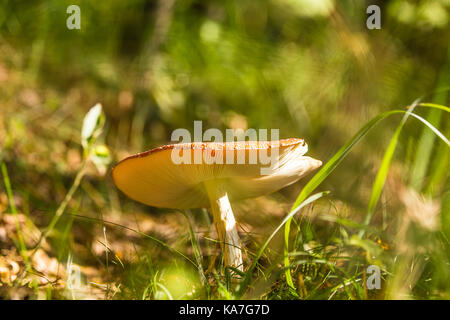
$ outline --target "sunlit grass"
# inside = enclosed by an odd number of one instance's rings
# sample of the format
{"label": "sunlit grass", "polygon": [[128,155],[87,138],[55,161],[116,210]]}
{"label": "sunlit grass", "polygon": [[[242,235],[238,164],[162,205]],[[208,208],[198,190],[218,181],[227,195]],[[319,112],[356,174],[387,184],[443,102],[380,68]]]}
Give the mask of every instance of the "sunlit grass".
{"label": "sunlit grass", "polygon": [[[105,271],[117,279],[113,280],[116,292],[107,283],[105,297],[140,299],[237,299],[241,297],[273,299],[340,299],[395,298],[414,297],[414,292],[407,292],[401,279],[401,270],[416,260],[414,252],[418,240],[406,234],[406,229],[393,237],[371,225],[371,220],[382,192],[401,131],[409,116],[419,120],[449,147],[449,142],[443,134],[414,112],[414,107],[426,107],[449,112],[449,107],[427,103],[415,104],[407,110],[394,110],[381,114],[370,121],[329,160],[307,183],[293,204],[292,209],[262,244],[254,243],[251,250],[256,250],[255,254],[247,250],[247,261],[251,264],[241,273],[234,269],[235,276],[231,277],[230,269],[222,269],[218,260],[218,269],[209,267],[195,230],[194,223],[195,219],[191,212],[179,213],[188,229],[189,244],[192,249],[192,257],[155,237],[116,223],[69,213],[70,219],[86,219],[90,222],[132,231],[166,249],[174,259],[172,263],[157,263],[150,253],[140,257],[134,264],[125,263],[110,249],[104,227]],[[404,115],[387,148],[374,182],[365,218],[360,222],[340,218],[327,212],[321,212],[319,218],[334,224],[328,237],[321,236],[308,218],[298,221],[293,217],[303,209],[324,196],[324,192],[308,197],[339,165],[357,143],[380,122],[388,116]],[[443,260],[435,259],[436,268],[444,269],[448,262],[444,253],[449,244],[443,233],[426,235],[427,231],[411,224],[401,216],[397,218],[415,229],[418,237],[428,237],[431,241],[427,247]],[[366,269],[369,264],[377,264],[383,271],[383,292],[369,293],[365,283],[367,278]],[[269,243],[283,226],[285,226],[284,253],[269,257],[265,251]],[[411,273],[414,279],[404,279],[419,287],[423,281],[433,281],[433,274],[425,275],[427,263],[415,261],[421,269]],[[2,170],[12,212],[17,215],[12,196],[12,189],[5,167],[2,163]],[[27,258],[27,252],[19,224],[17,226],[20,252]],[[397,246],[410,246],[399,256],[397,265],[392,263],[393,253]],[[445,292],[425,292],[426,296],[445,297]],[[60,239],[67,239],[72,221],[63,233]],[[119,274],[112,275],[110,268],[115,265],[119,267]],[[296,226],[294,235],[290,234],[292,220]],[[263,256],[273,264],[259,263]],[[57,209],[55,217],[62,217]],[[284,267],[275,265],[284,261]],[[67,205],[68,200],[64,199],[63,204]],[[54,228],[56,221],[49,225]],[[447,279],[444,273],[440,278]],[[50,236],[48,231],[42,235]],[[71,291],[72,298],[77,295]],[[294,238],[294,244],[289,245]]]}
{"label": "sunlit grass", "polygon": [[[144,0],[82,3],[82,30],[70,32],[64,28],[64,1],[46,0],[35,2],[2,1],[0,9],[0,298],[63,299],[394,299],[450,299],[450,197],[448,180],[450,163],[449,76],[448,24],[427,13],[426,3],[409,4],[410,19],[397,15],[402,0],[393,0],[386,4],[382,30],[368,30],[364,24],[366,3],[331,1],[330,11],[306,16],[272,1],[175,2],[171,7]],[[203,120],[206,128],[279,128],[282,138],[299,137],[307,140],[311,155],[323,161],[323,167],[298,183],[270,196],[236,203],[237,220],[244,244],[245,272],[225,268],[207,209],[182,212],[144,207],[122,196],[110,179],[111,165],[125,156],[167,143],[174,128],[191,128],[194,120]],[[367,266],[381,267],[381,290],[367,288]],[[98,101],[102,101],[104,117],[98,119],[99,107],[86,120],[85,113]],[[449,8],[445,1],[432,2],[438,13]],[[423,94],[421,102],[393,111]],[[68,285],[81,272],[80,288]]]}

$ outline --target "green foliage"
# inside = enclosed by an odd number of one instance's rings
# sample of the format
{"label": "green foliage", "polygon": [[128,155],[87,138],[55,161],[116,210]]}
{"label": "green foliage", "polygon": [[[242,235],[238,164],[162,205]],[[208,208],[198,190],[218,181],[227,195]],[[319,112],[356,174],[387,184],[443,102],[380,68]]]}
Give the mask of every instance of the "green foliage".
{"label": "green foliage", "polygon": [[[418,1],[393,0],[381,2],[382,30],[367,30],[365,1],[302,0],[220,1],[174,1],[142,0],[78,1],[81,11],[81,30],[67,30],[65,23],[70,0],[0,1],[0,157],[3,181],[0,185],[0,227],[12,220],[7,239],[0,246],[18,254],[0,258],[18,261],[22,272],[14,281],[3,282],[1,288],[29,288],[31,298],[86,298],[75,290],[66,295],[67,266],[82,266],[84,292],[90,292],[87,297],[115,299],[233,299],[241,297],[271,299],[450,299],[449,255],[450,250],[449,135],[449,2],[444,0]],[[258,128],[280,129],[281,138],[300,137],[308,141],[310,155],[323,161],[323,167],[315,174],[273,195],[233,204],[243,237],[246,267],[237,288],[235,271],[207,267],[215,256],[217,244],[207,213],[194,210],[183,218],[179,212],[142,206],[128,199],[114,188],[110,175],[112,165],[126,156],[168,143],[175,128],[192,129],[194,120],[202,120],[204,128]],[[382,290],[369,290],[364,283],[370,263],[382,269]],[[58,262],[58,274],[38,270],[36,259],[42,259],[42,251]],[[394,110],[420,97],[422,102],[414,108]],[[322,191],[311,196],[319,188],[330,192],[325,198]],[[277,234],[284,224],[284,235]]]}
{"label": "green foliage", "polygon": [[[83,123],[81,134],[81,143],[84,149],[88,149],[95,141],[95,140],[101,133],[104,125],[105,119],[104,115],[102,111],[102,106],[99,104],[94,105],[87,113],[84,118]],[[107,154],[104,151],[103,154]]]}

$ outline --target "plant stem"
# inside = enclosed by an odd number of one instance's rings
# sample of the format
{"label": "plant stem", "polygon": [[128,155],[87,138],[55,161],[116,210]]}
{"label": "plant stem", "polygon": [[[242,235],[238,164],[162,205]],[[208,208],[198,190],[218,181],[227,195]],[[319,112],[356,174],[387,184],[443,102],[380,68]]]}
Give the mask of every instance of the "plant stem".
{"label": "plant stem", "polygon": [[84,175],[87,163],[87,159],[85,159],[82,164],[80,170],[79,170],[71,187],[67,193],[64,199],[56,210],[55,214],[47,227],[45,231],[41,236],[31,255],[30,256],[30,260],[40,247],[44,241],[53,230],[55,226],[59,219],[65,211],[66,208],[69,202],[72,198],[76,190],[77,190]]}

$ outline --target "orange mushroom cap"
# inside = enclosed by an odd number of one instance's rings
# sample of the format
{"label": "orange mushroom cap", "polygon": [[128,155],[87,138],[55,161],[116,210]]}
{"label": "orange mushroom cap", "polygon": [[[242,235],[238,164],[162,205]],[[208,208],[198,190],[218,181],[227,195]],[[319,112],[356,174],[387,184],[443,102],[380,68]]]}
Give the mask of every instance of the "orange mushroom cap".
{"label": "orange mushroom cap", "polygon": [[[230,200],[235,200],[255,197],[271,193],[295,182],[311,171],[321,166],[322,162],[313,158],[304,156],[307,150],[307,145],[303,139],[290,138],[277,141],[245,141],[218,143],[214,142],[200,142],[175,144],[167,145],[128,157],[118,163],[114,168],[112,172],[113,179],[117,187],[129,197],[144,204],[156,207],[185,209],[190,208],[209,207],[209,201],[208,194],[205,188],[205,182],[212,180],[222,186],[228,193]],[[173,161],[174,153],[189,160],[178,164]],[[202,159],[201,163],[195,162],[195,153]],[[240,157],[241,161],[245,155],[245,163],[238,163]],[[267,164],[267,158],[272,162]],[[264,174],[264,169],[270,170]]]}

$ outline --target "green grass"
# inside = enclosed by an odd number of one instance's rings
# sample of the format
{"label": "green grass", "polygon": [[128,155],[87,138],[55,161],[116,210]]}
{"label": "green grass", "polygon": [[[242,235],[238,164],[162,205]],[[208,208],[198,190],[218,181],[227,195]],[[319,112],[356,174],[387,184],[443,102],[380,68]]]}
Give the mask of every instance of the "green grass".
{"label": "green grass", "polygon": [[[412,113],[418,102],[415,102],[409,111],[396,110],[387,112],[379,115],[370,121],[348,142],[339,150],[307,184],[297,198],[293,206],[293,210],[316,188],[321,184],[326,178],[339,164],[351,150],[354,145],[360,141],[369,130],[373,128],[378,122],[391,115],[405,113],[405,114],[395,132],[384,155],[373,186],[371,195],[368,206],[367,213],[363,221],[364,227],[369,224],[381,194],[388,172],[389,168],[399,137],[401,131],[408,117],[411,115],[423,122],[428,127],[450,147],[449,141],[437,129],[420,117]],[[288,268],[290,263],[288,254],[289,248],[290,220],[287,221],[285,229],[285,258],[284,263],[286,268]],[[286,271],[286,281],[291,288],[295,288],[292,279],[289,268]],[[424,106],[437,109],[442,109],[449,112],[449,108],[442,106],[438,106],[431,104],[425,104]],[[366,229],[362,228],[359,233],[360,238],[364,235]]]}
{"label": "green grass", "polygon": [[24,239],[18,216],[18,214],[13,195],[13,193],[6,165],[2,161],[1,166],[1,170],[6,191],[7,191],[8,201],[11,211],[14,216],[18,243],[16,245],[20,251],[20,253],[25,261],[27,271],[30,270],[29,258],[27,254],[27,249],[25,245]]}
{"label": "green grass", "polygon": [[[371,120],[351,139],[333,155],[303,188],[289,212],[262,244],[255,240],[247,252],[247,266],[243,273],[232,270],[239,275],[238,280],[232,280],[230,270],[225,269],[223,274],[216,270],[206,272],[206,260],[195,230],[195,217],[192,212],[178,213],[186,218],[182,224],[187,226],[189,245],[192,249],[193,258],[153,236],[113,222],[70,213],[60,241],[67,242],[74,219],[85,219],[90,223],[102,224],[105,252],[105,270],[109,277],[114,277],[111,270],[120,267],[118,283],[122,288],[118,298],[166,299],[195,298],[220,299],[258,298],[273,299],[368,299],[368,292],[364,281],[367,277],[364,269],[370,264],[379,265],[383,271],[384,287],[398,290],[401,285],[398,280],[399,267],[391,261],[393,257],[380,246],[380,240],[388,235],[371,223],[384,187],[401,132],[409,117],[417,118],[449,148],[449,141],[441,132],[423,118],[414,113],[415,108],[425,107],[450,113],[450,108],[436,104],[415,102],[407,111],[395,110],[382,113]],[[341,218],[331,212],[320,212],[321,220],[333,223],[328,235],[324,237],[309,219],[301,216],[298,222],[294,217],[301,211],[304,215],[307,207],[314,211],[312,204],[329,192],[322,192],[309,196],[342,162],[360,140],[380,122],[388,117],[402,114],[402,119],[394,133],[382,158],[372,189],[365,217],[360,222]],[[134,266],[124,263],[108,246],[106,226],[125,229],[152,241],[168,251],[175,265],[170,267],[155,263],[150,253]],[[12,212],[15,216],[18,239],[17,245],[27,264],[27,273],[32,271],[27,258],[32,258],[37,248],[31,248],[28,255],[13,199],[12,188],[4,162],[2,172]],[[442,260],[436,260],[431,268],[444,268],[449,259],[444,253],[449,244],[444,234],[429,233],[411,224],[420,237],[431,237],[431,250],[435,250]],[[83,174],[81,169],[68,193],[59,206],[37,245],[38,248],[51,233],[63,215],[68,215],[65,209],[80,184]],[[285,230],[283,255],[266,249],[284,225]],[[196,293],[178,292],[175,296],[171,293],[179,281],[187,283],[185,288],[192,287]],[[411,241],[405,233],[402,239],[388,239],[393,246],[401,244],[394,241],[410,241],[412,247],[416,242],[415,235]],[[400,255],[400,264],[406,268],[415,255],[410,253],[405,257]],[[398,297],[390,292],[372,294],[369,298]],[[171,277],[186,273],[190,275],[173,283]],[[417,275],[415,286],[419,286],[422,277],[426,272]],[[295,235],[291,234],[291,221],[296,223]],[[275,267],[282,260],[285,267]],[[446,297],[445,293],[439,292],[437,297]],[[111,295],[108,283],[106,296]],[[70,290],[71,297],[75,298],[76,294]],[[69,251],[70,266],[73,257]],[[421,262],[425,271],[427,263]],[[294,245],[289,245],[294,236]],[[349,256],[340,254],[349,251]],[[164,274],[170,270],[170,277]],[[294,284],[294,278],[298,279],[298,283]],[[191,273],[192,267],[197,272]],[[438,282],[439,286],[447,284]]]}
{"label": "green grass", "polygon": [[[271,293],[271,297],[265,292],[258,297],[285,299],[292,298],[317,299],[324,298],[341,298],[360,299],[367,298],[367,289],[364,284],[365,274],[364,268],[369,263],[382,264],[386,283],[391,275],[387,265],[383,261],[385,254],[373,239],[373,235],[381,236],[382,232],[376,228],[370,227],[370,223],[381,195],[401,132],[408,118],[412,116],[424,124],[449,147],[450,145],[446,137],[424,119],[413,113],[415,107],[426,107],[449,112],[449,108],[439,105],[426,103],[422,104],[415,103],[407,110],[394,110],[381,114],[370,121],[327,162],[319,172],[310,179],[297,198],[291,210],[262,245],[254,248],[258,252],[249,256],[251,262],[237,283],[231,282],[229,271],[225,269],[225,274],[221,275],[214,272],[213,278],[205,272],[204,260],[201,248],[194,229],[192,213],[184,214],[188,228],[190,243],[193,253],[193,260],[178,250],[171,247],[154,237],[132,230],[141,236],[152,240],[185,259],[188,265],[181,262],[181,270],[193,267],[197,270],[198,282],[193,285],[202,289],[199,298],[218,299],[238,299],[244,296],[248,298],[258,298],[247,289],[257,281],[274,281],[270,286],[276,286],[276,291]],[[295,245],[295,251],[289,251],[290,233],[290,225],[294,216],[302,209],[324,196],[324,191],[307,198],[338,166],[360,140],[382,120],[392,115],[404,114],[385,152],[373,185],[366,215],[361,223],[339,218],[332,220],[337,225],[332,237],[326,240],[332,248],[330,252],[326,252],[327,245],[320,246],[309,251],[298,251],[299,243]],[[260,265],[259,262],[270,242],[285,224],[284,268],[281,269]],[[174,299],[169,289],[161,282],[163,278],[158,279],[159,270],[155,272],[153,282],[145,287],[142,297]],[[368,259],[352,257],[340,257],[338,251],[344,248],[349,248],[353,251],[366,253]],[[310,288],[303,279],[300,286],[294,285],[292,274],[294,268],[296,273],[304,274],[308,282],[321,281]],[[299,226],[296,230],[295,238],[306,238],[304,229]],[[332,283],[329,288],[323,290],[322,285]],[[287,286],[282,283],[283,269]],[[365,237],[366,230],[370,230],[371,237]],[[337,266],[338,261],[344,262],[345,267]],[[310,223],[309,232],[315,232]],[[103,224],[110,222],[98,220]],[[131,274],[131,280],[137,275]],[[378,256],[373,260],[372,256]]]}
{"label": "green grass", "polygon": [[[366,29],[366,3],[331,1],[330,12],[307,12],[290,1],[175,1],[172,7],[146,0],[97,2],[81,1],[82,30],[68,31],[64,26],[64,12],[70,1],[48,0],[20,2],[7,0],[0,2],[0,155],[2,182],[0,186],[0,269],[0,298],[63,299],[390,299],[450,299],[450,276],[449,107],[449,22],[434,13],[448,12],[449,4],[442,0],[404,4],[402,0],[383,1],[382,30]],[[116,189],[109,173],[113,164],[128,155],[166,144],[175,128],[192,129],[193,120],[202,120],[205,128],[280,128],[280,138],[299,137],[308,141],[308,154],[323,161],[321,170],[270,196],[233,203],[245,248],[245,272],[223,268],[209,213],[204,209],[183,212],[147,207],[128,199]],[[366,286],[368,265],[376,265],[381,269],[382,289],[373,291]],[[65,271],[81,269],[81,288],[71,290],[66,283],[74,277]],[[420,102],[406,109],[393,110],[421,96]],[[100,100],[103,106],[88,110]],[[407,9],[408,15],[397,14]]]}

